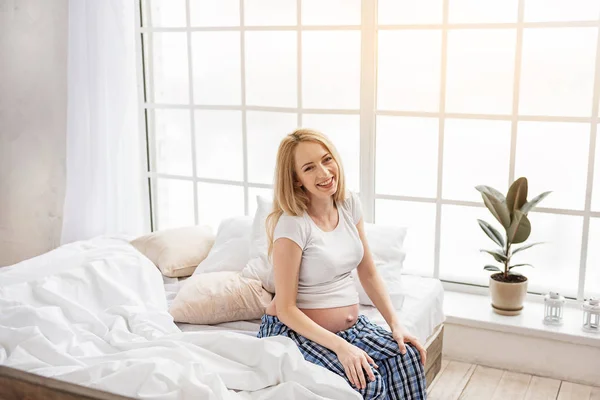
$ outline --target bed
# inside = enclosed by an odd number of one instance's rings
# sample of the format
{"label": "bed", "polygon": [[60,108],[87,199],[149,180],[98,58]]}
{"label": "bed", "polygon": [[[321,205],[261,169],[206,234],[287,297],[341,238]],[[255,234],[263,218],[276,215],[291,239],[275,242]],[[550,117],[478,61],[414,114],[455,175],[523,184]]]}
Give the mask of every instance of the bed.
{"label": "bed", "polygon": [[[439,280],[417,276],[405,275],[403,285],[407,289],[403,306],[399,312],[399,317],[406,328],[416,336],[420,341],[426,345],[428,352],[428,360],[426,365],[427,383],[431,383],[441,367],[441,354],[443,342],[443,323],[444,319],[443,308],[443,288]],[[260,320],[230,322],[214,325],[197,325],[177,323],[178,327],[184,332],[202,331],[231,332],[237,332],[255,337],[260,327]],[[175,297],[183,282],[182,279],[163,277],[166,297],[169,304]],[[376,308],[360,305],[360,313],[368,317],[370,321],[389,329],[385,321]]]}
{"label": "bed", "polygon": [[[41,398],[56,399],[87,398],[94,399],[143,398],[180,399],[191,397],[213,399],[316,399],[344,399],[361,398],[341,378],[305,361],[293,342],[281,337],[257,339],[258,321],[238,321],[213,326],[176,324],[166,310],[181,284],[178,280],[165,279],[151,262],[132,247],[124,237],[110,236],[66,245],[43,255],[0,270],[0,385],[6,398]],[[428,346],[427,378],[429,383],[440,369],[443,338],[442,288],[438,280],[407,276],[407,294],[400,316],[404,324]],[[360,310],[374,322],[384,324],[374,308],[364,307]]]}

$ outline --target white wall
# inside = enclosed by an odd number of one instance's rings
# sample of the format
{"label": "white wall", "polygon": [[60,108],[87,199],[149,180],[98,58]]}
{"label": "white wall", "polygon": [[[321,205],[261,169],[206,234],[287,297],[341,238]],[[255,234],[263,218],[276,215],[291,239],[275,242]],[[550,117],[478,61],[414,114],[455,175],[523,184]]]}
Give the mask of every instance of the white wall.
{"label": "white wall", "polygon": [[0,266],[5,266],[38,255],[59,245],[65,186],[65,154],[67,91],[67,52],[68,0],[0,0]]}
{"label": "white wall", "polygon": [[485,366],[588,385],[598,385],[600,381],[600,345],[592,345],[561,340],[538,337],[473,327],[445,322],[443,356],[450,359]]}

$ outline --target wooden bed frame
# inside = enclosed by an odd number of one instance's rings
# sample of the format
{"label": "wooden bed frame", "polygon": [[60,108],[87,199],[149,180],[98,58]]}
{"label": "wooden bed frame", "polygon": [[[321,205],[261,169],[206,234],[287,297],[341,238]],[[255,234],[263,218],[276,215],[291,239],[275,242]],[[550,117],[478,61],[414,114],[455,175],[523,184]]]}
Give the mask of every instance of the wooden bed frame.
{"label": "wooden bed frame", "polygon": [[50,378],[48,378],[4,366],[0,366],[0,400],[35,400],[33,399],[54,400],[130,400],[131,398],[118,395]]}
{"label": "wooden bed frame", "polygon": [[440,324],[435,330],[433,334],[430,336],[425,345],[427,352],[427,359],[425,367],[425,371],[427,388],[430,386],[441,369],[442,359],[443,341],[444,325]]}
{"label": "wooden bed frame", "polygon": [[[36,399],[51,400],[132,400],[132,398],[118,395],[58,380],[41,376],[0,365],[0,400],[32,400]],[[444,324],[438,326],[425,345],[428,353],[425,369],[427,388],[441,369]]]}

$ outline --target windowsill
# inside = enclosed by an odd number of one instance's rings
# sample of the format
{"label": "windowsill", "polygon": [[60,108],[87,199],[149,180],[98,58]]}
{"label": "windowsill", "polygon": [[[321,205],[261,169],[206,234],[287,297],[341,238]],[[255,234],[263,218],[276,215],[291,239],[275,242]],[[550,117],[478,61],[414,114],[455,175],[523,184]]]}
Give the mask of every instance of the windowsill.
{"label": "windowsill", "polygon": [[588,332],[581,330],[583,314],[581,307],[573,304],[565,304],[564,308],[563,323],[560,327],[543,324],[544,304],[526,300],[523,311],[517,316],[504,316],[494,313],[491,308],[489,295],[472,294],[446,290],[444,297],[444,312],[446,316],[446,323],[496,331],[562,341],[575,344],[592,346],[600,348],[600,334]]}

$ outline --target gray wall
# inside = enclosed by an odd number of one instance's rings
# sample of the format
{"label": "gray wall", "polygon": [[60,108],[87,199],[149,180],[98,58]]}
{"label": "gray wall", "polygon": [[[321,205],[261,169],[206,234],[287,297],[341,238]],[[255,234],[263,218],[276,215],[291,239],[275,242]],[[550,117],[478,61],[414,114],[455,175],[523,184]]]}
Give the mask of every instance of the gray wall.
{"label": "gray wall", "polygon": [[38,255],[58,246],[60,238],[65,187],[66,121],[67,101],[67,56],[68,0],[0,0],[0,266],[5,266]]}

